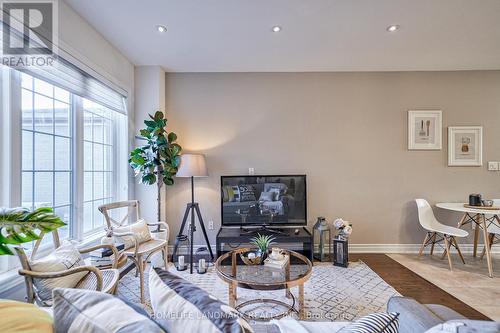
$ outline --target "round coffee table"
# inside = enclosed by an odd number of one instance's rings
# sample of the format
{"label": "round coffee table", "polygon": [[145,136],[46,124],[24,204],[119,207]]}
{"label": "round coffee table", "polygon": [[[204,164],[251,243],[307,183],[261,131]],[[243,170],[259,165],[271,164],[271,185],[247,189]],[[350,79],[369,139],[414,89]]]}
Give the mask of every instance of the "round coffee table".
{"label": "round coffee table", "polygon": [[[304,319],[305,312],[304,307],[304,284],[309,278],[312,272],[312,263],[308,258],[296,252],[287,250],[283,250],[284,254],[289,256],[288,264],[282,269],[271,268],[264,265],[252,265],[238,264],[239,255],[254,250],[249,248],[240,248],[224,254],[218,258],[215,264],[216,271],[219,277],[229,285],[229,305],[240,311],[246,319],[266,321],[283,317],[294,311],[298,313],[300,319]],[[261,298],[244,302],[236,305],[237,293],[237,287],[247,289],[264,291],[281,290],[285,290],[286,297],[292,299],[292,305],[278,300],[270,298]],[[285,307],[287,310],[276,315],[263,317],[251,315],[246,312],[242,309],[250,304],[269,303]],[[298,311],[295,307],[295,298],[290,291],[290,288],[298,286]]]}

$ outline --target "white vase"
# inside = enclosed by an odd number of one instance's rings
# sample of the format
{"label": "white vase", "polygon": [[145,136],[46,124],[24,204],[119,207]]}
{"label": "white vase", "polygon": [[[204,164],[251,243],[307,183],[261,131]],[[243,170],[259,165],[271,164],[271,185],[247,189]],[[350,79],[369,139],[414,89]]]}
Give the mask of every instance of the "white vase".
{"label": "white vase", "polygon": [[114,244],[114,240],[113,237],[109,237],[105,236],[101,238],[101,244],[105,245],[109,244],[110,245]]}

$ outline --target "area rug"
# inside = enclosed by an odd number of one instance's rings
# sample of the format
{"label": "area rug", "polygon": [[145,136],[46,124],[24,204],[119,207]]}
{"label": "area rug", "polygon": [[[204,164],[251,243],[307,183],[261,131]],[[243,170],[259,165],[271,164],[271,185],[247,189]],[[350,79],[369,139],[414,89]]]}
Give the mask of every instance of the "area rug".
{"label": "area rug", "polygon": [[[350,263],[348,268],[337,267],[329,263],[315,263],[311,277],[304,285],[305,296],[306,320],[311,321],[351,321],[371,313],[385,311],[387,302],[392,296],[399,295],[397,291],[385,282],[362,261]],[[171,265],[169,270],[200,287],[224,302],[228,302],[228,286],[217,275],[213,267],[210,267],[208,273],[201,275],[195,273],[191,275],[188,271],[179,272]],[[118,296],[123,297],[135,303],[140,303],[138,278],[135,277],[135,271],[132,271],[121,279],[118,290]],[[238,303],[257,298],[272,298],[288,303],[292,302],[285,297],[285,291],[267,291],[263,292],[238,288]],[[265,308],[261,304],[259,310],[270,314],[284,310],[276,307]],[[145,280],[146,297],[147,301],[144,308],[151,313],[147,283],[147,274]],[[292,288],[291,291],[296,297],[298,292],[297,288]]]}

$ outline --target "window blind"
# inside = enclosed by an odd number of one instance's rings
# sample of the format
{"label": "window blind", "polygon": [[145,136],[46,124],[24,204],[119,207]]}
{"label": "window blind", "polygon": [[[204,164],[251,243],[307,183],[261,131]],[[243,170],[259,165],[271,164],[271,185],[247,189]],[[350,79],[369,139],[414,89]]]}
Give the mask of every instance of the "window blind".
{"label": "window blind", "polygon": [[[46,81],[69,91],[75,94],[93,101],[120,113],[127,114],[126,102],[127,94],[125,90],[110,82],[102,77],[97,78],[97,73],[90,74],[89,71],[83,70],[80,62],[74,57],[60,48],[53,55],[54,60],[51,65],[37,66],[17,66],[13,68]],[[42,45],[38,42],[32,39],[15,29],[11,27],[10,40],[11,43],[21,43],[25,40],[29,40],[30,45]],[[0,21],[2,29],[6,29],[6,24]],[[2,44],[3,33],[0,33],[0,41]],[[27,57],[35,57],[38,55],[27,55]],[[16,66],[12,64],[3,62],[6,65]],[[3,55],[3,57],[11,57],[8,55]],[[25,57],[22,55],[18,55],[20,58]],[[39,55],[46,57],[46,55]]]}

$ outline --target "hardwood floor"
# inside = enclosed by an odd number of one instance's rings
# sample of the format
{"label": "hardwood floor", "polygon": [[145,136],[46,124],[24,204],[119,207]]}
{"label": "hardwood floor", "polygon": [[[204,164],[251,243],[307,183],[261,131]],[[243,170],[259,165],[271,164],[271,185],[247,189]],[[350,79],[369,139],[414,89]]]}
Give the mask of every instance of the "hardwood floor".
{"label": "hardwood floor", "polygon": [[350,254],[350,261],[361,260],[364,262],[384,280],[398,291],[402,295],[416,299],[418,302],[426,304],[442,304],[456,311],[470,319],[481,320],[491,320],[489,318],[433,284],[418,275],[384,254]]}

